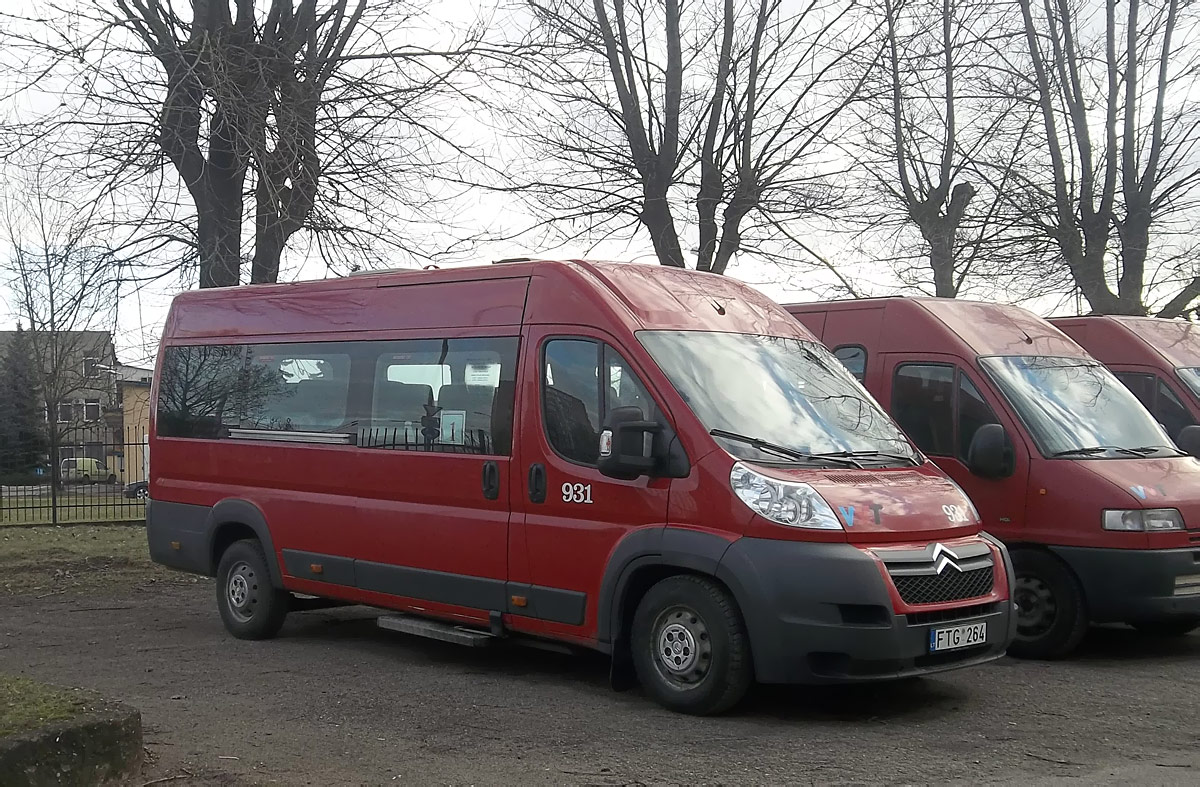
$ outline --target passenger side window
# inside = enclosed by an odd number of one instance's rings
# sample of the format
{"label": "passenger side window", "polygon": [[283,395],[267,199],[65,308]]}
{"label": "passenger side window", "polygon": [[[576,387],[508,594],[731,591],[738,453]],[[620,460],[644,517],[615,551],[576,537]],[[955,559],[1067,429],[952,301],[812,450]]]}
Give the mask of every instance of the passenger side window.
{"label": "passenger side window", "polygon": [[892,394],[893,417],[914,443],[926,454],[937,456],[951,456],[955,453],[953,403],[955,367],[941,364],[905,364],[897,367]]}
{"label": "passenger side window", "polygon": [[544,350],[543,415],[547,437],[555,451],[570,461],[587,465],[596,465],[598,457],[600,427],[608,413],[616,407],[637,407],[646,420],[657,418],[657,410],[646,388],[629,365],[612,347],[595,341],[579,339],[555,339],[546,343]]}
{"label": "passenger side window", "polygon": [[1157,391],[1156,404],[1152,412],[1158,420],[1165,428],[1169,436],[1174,440],[1183,428],[1196,423],[1190,412],[1177,397],[1173,391],[1161,379],[1157,379]]}
{"label": "passenger side window", "polygon": [[247,429],[325,432],[345,431],[350,387],[351,356],[343,344],[325,345],[315,344],[296,344],[255,345],[248,347],[245,379],[243,383],[244,407],[241,427]]}
{"label": "passenger side window", "polygon": [[1000,423],[994,412],[968,377],[960,370],[958,374],[959,381],[957,407],[958,442],[958,458],[965,462],[967,458],[971,442],[980,427],[987,424]]}
{"label": "passenger side window", "polygon": [[518,340],[512,337],[435,340],[375,343],[380,351],[373,359],[370,414],[361,426],[358,443],[364,447],[433,452],[499,455],[511,454],[513,411]]}
{"label": "passenger side window", "polygon": [[855,345],[844,345],[834,349],[834,355],[860,383],[864,381],[867,356],[865,348]]}

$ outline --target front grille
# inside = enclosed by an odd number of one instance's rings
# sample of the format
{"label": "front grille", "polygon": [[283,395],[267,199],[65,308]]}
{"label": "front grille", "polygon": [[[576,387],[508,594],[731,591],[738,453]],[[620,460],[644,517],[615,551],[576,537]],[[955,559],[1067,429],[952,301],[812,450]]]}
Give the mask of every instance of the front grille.
{"label": "front grille", "polygon": [[974,598],[987,595],[993,588],[993,567],[989,566],[966,571],[946,570],[939,574],[892,575],[893,581],[903,601],[907,604],[930,604]]}

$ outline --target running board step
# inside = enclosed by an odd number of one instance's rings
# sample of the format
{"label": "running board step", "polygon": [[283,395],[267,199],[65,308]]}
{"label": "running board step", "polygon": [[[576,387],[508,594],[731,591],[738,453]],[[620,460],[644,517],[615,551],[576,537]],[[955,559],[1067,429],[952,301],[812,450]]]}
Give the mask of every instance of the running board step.
{"label": "running board step", "polygon": [[471,647],[483,647],[488,645],[496,638],[489,632],[401,614],[378,616],[377,625],[381,628]]}

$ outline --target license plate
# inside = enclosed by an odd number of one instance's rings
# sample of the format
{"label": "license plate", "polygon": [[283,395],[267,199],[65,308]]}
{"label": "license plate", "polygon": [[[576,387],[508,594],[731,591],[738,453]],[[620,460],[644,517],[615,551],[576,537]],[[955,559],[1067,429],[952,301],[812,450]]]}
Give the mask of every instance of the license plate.
{"label": "license plate", "polygon": [[931,629],[929,633],[930,652],[938,652],[959,649],[979,645],[986,643],[986,621],[967,624],[944,628]]}

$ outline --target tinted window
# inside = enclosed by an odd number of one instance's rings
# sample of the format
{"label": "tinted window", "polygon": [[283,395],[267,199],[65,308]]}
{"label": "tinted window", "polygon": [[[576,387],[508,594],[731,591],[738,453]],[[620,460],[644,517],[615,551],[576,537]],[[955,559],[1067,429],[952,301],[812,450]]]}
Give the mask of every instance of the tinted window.
{"label": "tinted window", "polygon": [[859,346],[846,345],[835,349],[834,354],[838,359],[857,380],[862,382],[865,376],[866,354],[865,349]]}
{"label": "tinted window", "polygon": [[556,451],[567,459],[584,464],[595,464],[598,457],[598,437],[602,404],[599,381],[600,343],[583,340],[551,340],[545,345],[543,398],[544,420],[548,440]]}
{"label": "tinted window", "polygon": [[510,454],[518,338],[511,337],[391,342],[343,342],[167,348],[160,377],[158,434],[169,437],[223,438],[229,429],[348,434],[362,447],[444,452]]}
{"label": "tinted window", "polygon": [[923,364],[904,364],[897,368],[892,395],[892,414],[896,421],[919,448],[927,454],[938,456],[950,456],[954,454],[954,421],[953,414],[954,366]]}
{"label": "tinted window", "polygon": [[237,426],[237,403],[243,356],[241,346],[219,345],[215,346],[169,347],[164,350],[159,386],[157,429],[159,435],[169,437],[215,438],[221,436],[229,426]]}
{"label": "tinted window", "polygon": [[652,420],[655,415],[655,409],[651,398],[640,380],[620,355],[612,348],[605,345],[605,364],[609,386],[606,405],[603,409],[603,413],[606,417],[609,411],[618,407],[636,407],[641,411],[643,420]]}
{"label": "tinted window", "polygon": [[408,450],[505,455],[510,454],[518,339],[509,337],[368,343],[375,352],[368,358],[369,414],[361,424],[359,444],[368,447]]}
{"label": "tinted window", "polygon": [[1164,382],[1156,378],[1158,392],[1154,409],[1152,411],[1161,424],[1166,428],[1168,434],[1174,439],[1184,427],[1196,424],[1190,412]]}
{"label": "tinted window", "polygon": [[975,434],[982,425],[1000,423],[993,411],[983,398],[975,385],[960,371],[958,376],[959,380],[957,408],[958,432],[958,457],[963,460],[967,459],[970,445]]}

